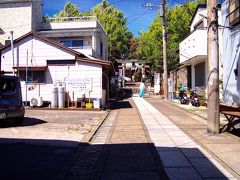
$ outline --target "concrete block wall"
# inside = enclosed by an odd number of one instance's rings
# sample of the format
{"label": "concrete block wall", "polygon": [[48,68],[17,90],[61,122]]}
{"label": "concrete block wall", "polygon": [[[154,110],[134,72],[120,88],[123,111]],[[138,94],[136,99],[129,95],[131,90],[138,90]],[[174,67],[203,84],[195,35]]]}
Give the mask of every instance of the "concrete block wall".
{"label": "concrete block wall", "polygon": [[0,2],[0,28],[4,31],[4,35],[0,35],[0,43],[4,45],[5,44],[5,40],[10,40],[10,31],[11,31],[15,32],[13,33],[14,39],[18,38],[23,35],[31,31],[35,31],[38,30],[41,26],[42,13],[41,12],[42,10],[41,5],[41,1],[6,1],[4,1],[4,0]]}

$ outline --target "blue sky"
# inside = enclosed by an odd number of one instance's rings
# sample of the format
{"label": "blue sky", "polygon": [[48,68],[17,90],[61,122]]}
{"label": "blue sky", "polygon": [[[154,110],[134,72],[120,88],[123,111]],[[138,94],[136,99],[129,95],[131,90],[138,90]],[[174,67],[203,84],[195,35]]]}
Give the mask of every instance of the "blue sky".
{"label": "blue sky", "polygon": [[[148,8],[141,6],[147,2],[147,0],[108,0],[113,6],[121,10],[128,19],[127,25],[130,31],[132,31],[135,37],[138,36],[138,32],[144,30],[148,30],[148,27],[153,21],[156,16],[157,12],[157,8],[152,9],[154,10],[149,10]],[[89,10],[101,2],[103,0],[44,0],[43,15],[49,14],[47,15],[52,16],[55,14],[59,11],[63,9],[65,4],[69,1],[74,4],[77,4],[81,11],[82,12],[85,10]],[[161,1],[159,0],[151,0],[152,3],[158,3]]]}

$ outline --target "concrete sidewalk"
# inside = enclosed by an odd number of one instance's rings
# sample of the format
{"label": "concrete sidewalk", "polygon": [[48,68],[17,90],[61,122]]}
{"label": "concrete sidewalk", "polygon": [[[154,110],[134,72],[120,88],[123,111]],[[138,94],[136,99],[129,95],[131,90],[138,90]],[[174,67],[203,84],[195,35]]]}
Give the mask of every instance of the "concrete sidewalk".
{"label": "concrete sidewalk", "polygon": [[137,97],[133,97],[135,103],[142,117],[142,119],[155,146],[162,161],[165,170],[170,179],[207,179],[211,178],[224,179],[240,179],[240,155],[239,157],[240,146],[239,139],[223,134],[215,135],[211,135],[206,132],[206,120],[173,105],[158,98],[148,98],[144,99]]}

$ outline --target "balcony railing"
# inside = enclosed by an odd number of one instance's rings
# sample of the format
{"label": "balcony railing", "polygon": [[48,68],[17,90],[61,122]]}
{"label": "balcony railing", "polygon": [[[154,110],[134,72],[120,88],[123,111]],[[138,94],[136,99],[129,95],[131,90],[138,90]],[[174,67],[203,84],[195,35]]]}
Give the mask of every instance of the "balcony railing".
{"label": "balcony railing", "polygon": [[92,49],[92,46],[79,46],[75,47],[70,47],[68,48],[75,49]]}
{"label": "balcony railing", "polygon": [[46,22],[57,22],[72,21],[95,21],[97,20],[96,16],[84,16],[80,17],[65,17],[53,18],[49,18],[43,17],[43,21]]}

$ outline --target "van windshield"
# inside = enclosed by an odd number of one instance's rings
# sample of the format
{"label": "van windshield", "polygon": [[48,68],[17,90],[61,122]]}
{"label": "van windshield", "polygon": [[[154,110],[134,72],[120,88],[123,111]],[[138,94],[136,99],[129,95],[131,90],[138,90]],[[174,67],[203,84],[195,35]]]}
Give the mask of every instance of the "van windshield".
{"label": "van windshield", "polygon": [[15,91],[15,87],[16,88],[14,79],[2,78],[4,79],[0,79],[0,93],[13,93]]}

